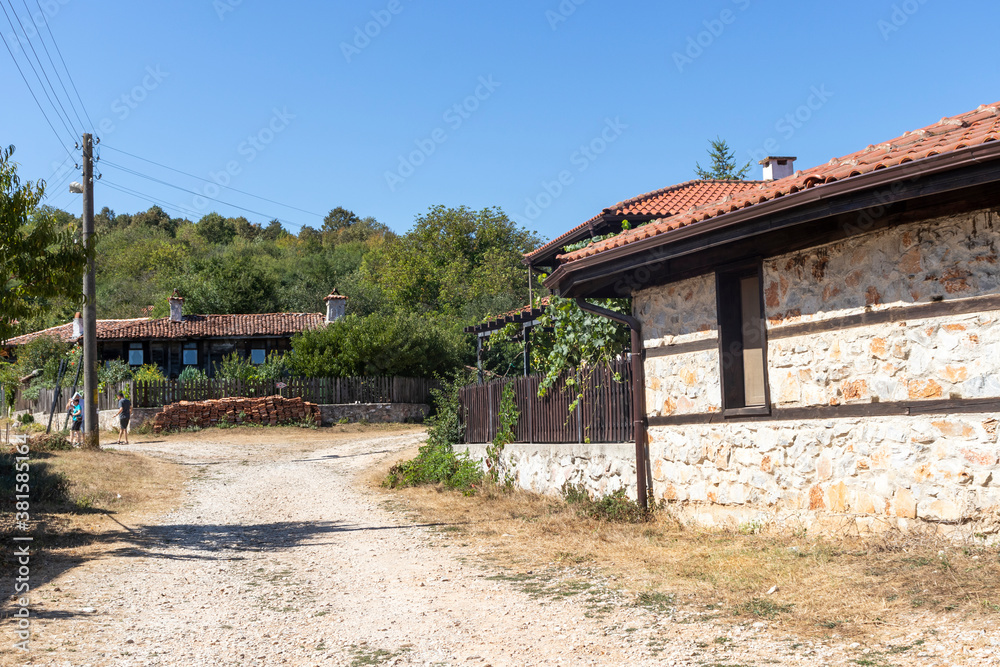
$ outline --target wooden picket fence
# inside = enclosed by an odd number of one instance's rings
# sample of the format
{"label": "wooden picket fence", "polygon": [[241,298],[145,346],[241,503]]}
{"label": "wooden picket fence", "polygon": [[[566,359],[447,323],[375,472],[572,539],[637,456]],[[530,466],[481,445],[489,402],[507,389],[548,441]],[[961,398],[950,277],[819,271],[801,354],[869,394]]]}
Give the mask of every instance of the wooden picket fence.
{"label": "wooden picket fence", "polygon": [[[519,416],[514,430],[517,443],[606,443],[627,442],[633,440],[631,369],[627,360],[618,360],[611,365],[594,369],[590,372],[574,371],[563,376],[548,390],[544,398],[538,398],[538,390],[543,376],[535,375],[462,387],[459,395],[466,443],[485,443],[493,441],[498,429],[498,417],[502,393],[507,384],[513,385]],[[583,385],[582,397],[573,412],[568,409],[579,394],[581,381]]]}
{"label": "wooden picket fence", "polygon": [[[134,408],[155,408],[182,401],[195,401],[233,397],[257,397],[279,395],[289,398],[302,397],[305,401],[320,404],[379,403],[432,403],[431,390],[439,386],[438,381],[421,378],[379,377],[350,377],[346,378],[296,378],[259,382],[217,379],[182,382],[174,379],[155,382],[125,382],[119,385],[106,386],[99,395],[98,410],[117,409],[116,392],[121,388],[130,398]],[[19,395],[14,409],[40,412],[50,410],[55,389],[41,389],[37,399],[28,399]],[[63,387],[55,412],[63,412],[72,392],[71,388]],[[82,385],[76,389],[82,393]]]}

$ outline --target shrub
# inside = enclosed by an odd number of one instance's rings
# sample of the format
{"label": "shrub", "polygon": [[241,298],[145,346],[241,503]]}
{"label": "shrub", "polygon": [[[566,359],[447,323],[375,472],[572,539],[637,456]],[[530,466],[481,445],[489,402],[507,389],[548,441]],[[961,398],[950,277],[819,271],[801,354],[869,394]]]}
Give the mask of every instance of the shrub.
{"label": "shrub", "polygon": [[579,515],[597,520],[618,523],[641,523],[651,520],[653,514],[652,510],[642,508],[639,504],[628,497],[624,488],[618,490],[597,500],[593,499],[582,484],[578,485],[567,483],[562,487],[562,495],[567,504],[576,506]]}
{"label": "shrub", "polygon": [[447,488],[460,490],[467,495],[474,494],[476,485],[482,482],[484,475],[478,462],[470,458],[467,452],[455,454],[454,445],[461,443],[464,433],[461,423],[458,393],[464,378],[457,377],[440,390],[432,390],[437,410],[436,414],[427,420],[429,426],[428,439],[414,459],[393,466],[382,485],[391,488],[439,484]]}
{"label": "shrub", "polygon": [[133,377],[136,381],[143,382],[156,382],[163,381],[166,379],[158,366],[154,364],[146,364],[141,366],[133,371]]}
{"label": "shrub", "polygon": [[183,382],[200,381],[207,380],[207,376],[204,371],[194,366],[187,366],[179,373],[177,380]]}
{"label": "shrub", "polygon": [[430,377],[455,372],[463,363],[464,342],[461,336],[445,323],[429,314],[400,313],[391,315],[373,314],[365,316],[349,315],[323,328],[307,331],[292,338],[292,349],[288,360],[290,369],[297,375],[308,377],[395,376],[406,377]]}
{"label": "shrub", "polygon": [[128,380],[132,379],[133,375],[131,368],[124,360],[116,359],[108,362],[100,367],[98,371],[98,377],[100,385],[117,385]]}

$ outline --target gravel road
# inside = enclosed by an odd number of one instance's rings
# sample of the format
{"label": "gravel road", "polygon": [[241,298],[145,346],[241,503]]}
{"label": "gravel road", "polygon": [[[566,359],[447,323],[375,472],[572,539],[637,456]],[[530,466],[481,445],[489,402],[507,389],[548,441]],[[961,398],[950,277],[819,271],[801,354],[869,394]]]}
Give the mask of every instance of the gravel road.
{"label": "gravel road", "polygon": [[315,437],[308,447],[279,447],[227,442],[223,431],[209,439],[138,444],[123,449],[152,453],[198,467],[181,508],[136,527],[107,555],[64,570],[36,591],[34,635],[28,665],[492,665],[786,665],[995,664],[993,637],[975,629],[956,630],[896,657],[885,647],[803,641],[770,633],[765,623],[736,626],[625,602],[599,579],[581,583],[579,572],[546,573],[545,587],[484,567],[481,555],[447,537],[446,527],[418,525],[358,480],[385,456],[419,443],[422,432],[362,434],[325,441]]}

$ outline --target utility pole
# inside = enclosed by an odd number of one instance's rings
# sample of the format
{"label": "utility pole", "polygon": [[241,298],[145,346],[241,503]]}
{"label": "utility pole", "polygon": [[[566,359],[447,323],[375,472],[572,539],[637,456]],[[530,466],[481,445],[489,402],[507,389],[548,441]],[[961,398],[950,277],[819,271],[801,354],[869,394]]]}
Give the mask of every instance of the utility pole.
{"label": "utility pole", "polygon": [[84,381],[83,412],[84,422],[84,447],[91,449],[100,449],[98,414],[98,384],[96,368],[97,361],[96,346],[96,300],[94,242],[94,216],[93,139],[91,134],[85,132],[83,139],[83,219],[82,240],[87,253],[87,268],[83,283],[83,353],[82,358]]}

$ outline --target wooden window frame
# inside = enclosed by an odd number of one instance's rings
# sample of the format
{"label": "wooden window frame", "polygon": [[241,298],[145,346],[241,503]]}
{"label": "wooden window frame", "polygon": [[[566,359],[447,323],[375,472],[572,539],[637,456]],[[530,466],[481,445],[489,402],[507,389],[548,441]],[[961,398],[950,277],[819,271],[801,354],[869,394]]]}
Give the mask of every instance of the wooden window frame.
{"label": "wooden window frame", "polygon": [[[724,418],[771,415],[771,402],[768,369],[766,316],[763,285],[763,258],[755,258],[750,260],[723,266],[716,270],[716,288],[720,381],[722,414]],[[746,406],[742,349],[743,312],[741,306],[734,314],[732,293],[734,284],[738,288],[740,279],[757,276],[760,313],[759,323],[761,340],[764,405]],[[733,351],[734,344],[739,346],[739,350]]]}

